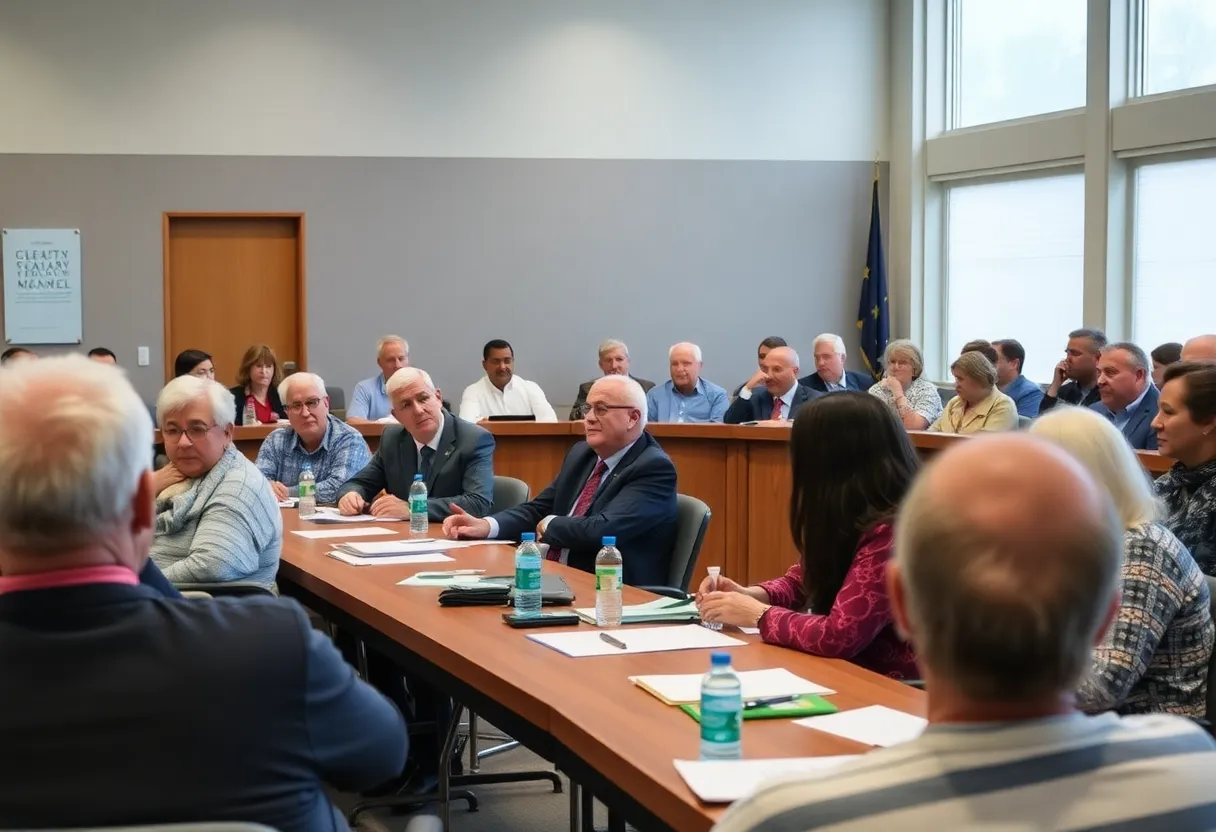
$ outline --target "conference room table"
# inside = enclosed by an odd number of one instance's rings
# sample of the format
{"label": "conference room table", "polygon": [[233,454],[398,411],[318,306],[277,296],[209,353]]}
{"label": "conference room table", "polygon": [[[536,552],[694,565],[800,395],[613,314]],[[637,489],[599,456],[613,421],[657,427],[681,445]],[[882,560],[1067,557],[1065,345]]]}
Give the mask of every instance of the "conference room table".
{"label": "conference room table", "polygon": [[[719,818],[726,807],[701,803],[676,772],[673,760],[699,758],[699,727],[693,719],[629,682],[631,675],[662,673],[702,673],[708,670],[710,649],[571,658],[527,638],[527,633],[567,631],[578,627],[520,630],[507,627],[500,618],[506,607],[440,607],[437,588],[399,586],[398,582],[419,571],[482,568],[488,576],[513,573],[513,547],[500,543],[449,550],[450,563],[353,566],[326,555],[341,538],[307,539],[291,532],[302,529],[337,528],[300,520],[295,510],[283,509],[284,542],[278,580],[280,589],[399,663],[412,676],[428,680],[556,766],[605,804],[616,819],[627,820],[640,830],[705,831]],[[877,704],[924,716],[924,692],[840,660],[824,659],[773,646],[728,627],[723,632],[747,643],[729,649],[736,670],[782,667],[838,692],[829,698],[841,711]],[[866,753],[868,746],[781,720],[747,720],[742,737],[745,758],[804,757]],[[594,606],[594,576],[547,561],[543,571],[562,576],[575,593],[575,606]],[[392,536],[358,537],[363,542],[409,537],[406,523],[391,523]],[[654,596],[626,587],[625,603],[638,603]],[[441,536],[441,526],[432,525],[430,535]],[[630,627],[617,631],[624,640]],[[448,822],[447,804],[440,815]]]}

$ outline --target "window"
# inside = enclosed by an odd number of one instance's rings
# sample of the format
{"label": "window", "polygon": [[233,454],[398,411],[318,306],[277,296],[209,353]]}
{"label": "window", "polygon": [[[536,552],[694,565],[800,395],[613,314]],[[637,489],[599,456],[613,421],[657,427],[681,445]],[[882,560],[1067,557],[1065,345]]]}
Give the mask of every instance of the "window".
{"label": "window", "polygon": [[952,128],[960,128],[1085,106],[1086,89],[1086,0],[966,0],[952,1]]}
{"label": "window", "polygon": [[1211,244],[1212,235],[1209,194],[1216,185],[1216,158],[1142,165],[1136,170],[1135,251],[1135,272],[1133,310],[1133,331],[1136,342],[1147,352],[1165,341],[1185,342],[1189,337],[1215,330],[1212,311],[1216,306],[1216,251]]}
{"label": "window", "polygon": [[1027,351],[1025,376],[1038,383],[1048,383],[1065,347],[1068,332],[1083,324],[1084,179],[1081,173],[953,186],[947,192],[946,310],[947,350],[941,378],[951,379],[948,368],[964,343],[975,338],[1019,340]]}
{"label": "window", "polygon": [[1211,0],[1141,0],[1142,94],[1152,94],[1205,85],[1216,84],[1216,3]]}

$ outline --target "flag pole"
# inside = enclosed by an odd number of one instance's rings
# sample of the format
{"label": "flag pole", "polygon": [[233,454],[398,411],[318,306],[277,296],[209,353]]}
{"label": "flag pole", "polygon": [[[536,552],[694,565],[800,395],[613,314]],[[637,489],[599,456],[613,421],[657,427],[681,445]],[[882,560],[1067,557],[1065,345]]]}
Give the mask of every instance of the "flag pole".
{"label": "flag pole", "polygon": [[880,177],[879,175],[880,167],[880,156],[878,152],[876,152],[874,163],[873,176],[875,182],[878,182]]}

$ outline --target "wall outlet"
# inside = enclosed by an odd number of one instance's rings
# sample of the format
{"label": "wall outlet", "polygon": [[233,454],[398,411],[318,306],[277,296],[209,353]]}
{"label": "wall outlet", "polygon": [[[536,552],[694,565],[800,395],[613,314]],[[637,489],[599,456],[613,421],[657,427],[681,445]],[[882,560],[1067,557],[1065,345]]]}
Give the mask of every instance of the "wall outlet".
{"label": "wall outlet", "polygon": [[140,346],[138,349],[138,356],[137,360],[138,366],[149,366],[150,358],[149,347],[145,346]]}

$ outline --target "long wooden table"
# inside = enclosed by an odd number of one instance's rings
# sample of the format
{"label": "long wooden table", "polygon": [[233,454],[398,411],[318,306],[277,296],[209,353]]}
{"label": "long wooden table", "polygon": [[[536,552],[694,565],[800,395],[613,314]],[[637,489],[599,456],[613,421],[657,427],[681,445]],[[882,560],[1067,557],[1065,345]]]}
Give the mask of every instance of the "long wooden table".
{"label": "long wooden table", "polygon": [[[289,531],[316,525],[300,521],[294,511],[284,510],[285,537],[278,581],[281,589],[337,623],[353,629],[370,644],[443,689],[565,771],[641,830],[705,831],[722,815],[723,807],[702,805],[680,779],[671,761],[698,758],[699,732],[695,721],[628,682],[628,676],[653,673],[701,673],[709,667],[709,649],[573,659],[525,638],[528,631],[510,629],[501,622],[502,607],[446,608],[437,605],[438,589],[397,586],[397,582],[419,570],[476,567],[490,574],[509,574],[513,569],[513,549],[492,544],[451,551],[456,562],[421,566],[351,566],[325,555],[334,541],[305,539]],[[838,691],[831,699],[841,710],[879,704],[923,716],[924,693],[840,660],[823,659],[764,644],[757,637],[728,632],[749,644],[731,650],[733,665],[742,670],[781,667]],[[778,720],[745,722],[743,745],[745,757],[792,757],[865,753],[867,746]],[[544,571],[560,574],[575,592],[577,606],[594,605],[594,576],[546,561]],[[626,603],[648,600],[649,595],[627,587]],[[404,536],[405,525],[391,527]]]}

